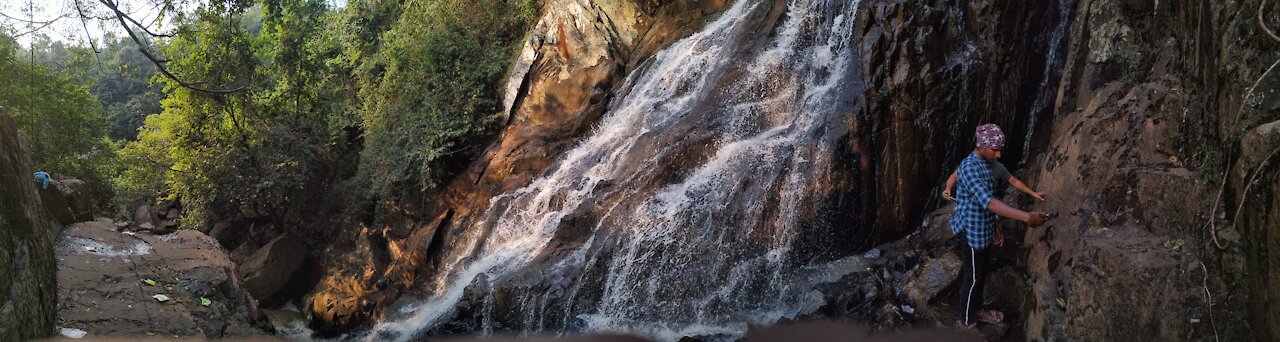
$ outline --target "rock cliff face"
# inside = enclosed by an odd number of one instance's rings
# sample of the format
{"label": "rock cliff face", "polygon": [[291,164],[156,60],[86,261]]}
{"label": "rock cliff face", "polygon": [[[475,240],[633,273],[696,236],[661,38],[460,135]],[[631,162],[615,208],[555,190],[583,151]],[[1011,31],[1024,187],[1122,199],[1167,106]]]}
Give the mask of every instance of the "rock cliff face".
{"label": "rock cliff face", "polygon": [[[804,181],[820,184],[805,194],[817,200],[796,210],[806,226],[820,226],[841,234],[798,236],[796,249],[843,253],[915,231],[928,212],[938,207],[941,183],[972,146],[972,130],[978,123],[997,122],[1010,137],[1003,162],[1033,188],[1050,194],[1043,204],[1015,200],[1020,206],[1060,214],[1044,227],[1026,229],[1010,223],[1014,273],[1028,276],[1026,298],[1011,312],[1028,339],[1112,340],[1154,336],[1176,340],[1280,338],[1280,306],[1276,305],[1280,240],[1276,150],[1277,86],[1280,75],[1264,77],[1280,54],[1280,37],[1272,39],[1258,22],[1280,24],[1275,11],[1261,11],[1260,1],[1195,3],[1148,0],[1077,0],[1044,1],[980,0],[963,3],[876,1],[857,2],[850,43],[857,54],[839,96],[848,98],[810,142],[822,144],[837,167]],[[513,193],[565,165],[559,161],[631,89],[620,86],[634,73],[652,72],[655,52],[698,29],[727,3],[711,0],[695,2],[552,0],[515,66],[507,94],[509,123],[486,153],[440,192],[385,205],[387,214],[377,227],[365,227],[328,253],[326,276],[307,298],[308,310],[321,331],[339,332],[390,316],[389,307],[439,294],[422,288],[453,267],[445,259],[465,241],[483,241],[502,232],[469,230],[490,207],[521,204],[498,195]],[[570,285],[483,278],[488,289],[467,288],[460,326],[440,329],[519,329],[500,325],[527,317],[488,317],[481,312],[526,309],[536,300],[558,300]],[[601,183],[596,189],[606,193],[618,187],[648,188],[681,181],[715,153],[703,122],[674,126],[681,139],[652,138],[630,152],[644,156],[669,144],[675,152],[658,155],[653,173],[628,184]],[[543,266],[574,257],[573,250],[620,234],[597,234],[585,228],[643,204],[625,197],[601,199],[563,216],[550,248],[535,257]],[[777,39],[789,16],[788,1],[761,1],[742,30],[749,38],[732,47],[740,57]],[[774,70],[729,67],[707,98],[732,100],[736,82]],[[723,222],[769,218],[777,203],[764,203],[759,217],[720,218]],[[798,260],[821,263],[839,255],[806,255]],[[710,100],[699,111],[725,110]],[[566,195],[549,201],[551,207],[564,205]],[[764,94],[776,89],[743,87]],[[511,311],[513,316],[545,313]]]}
{"label": "rock cliff face", "polygon": [[4,189],[0,194],[0,248],[0,307],[0,340],[12,341],[48,337],[54,330],[56,307],[56,293],[54,253],[52,239],[59,227],[46,212],[36,191],[29,153],[20,141],[14,121],[7,113],[0,109],[0,188]]}
{"label": "rock cliff face", "polygon": [[[1045,227],[1029,229],[1023,241],[1027,246],[1027,270],[1032,280],[1033,296],[1027,329],[1027,338],[1104,340],[1143,339],[1274,339],[1274,305],[1267,304],[1274,295],[1274,285],[1260,285],[1266,275],[1276,274],[1265,255],[1274,229],[1260,229],[1274,212],[1274,187],[1243,198],[1244,172],[1227,173],[1229,164],[1255,171],[1262,159],[1263,139],[1241,138],[1241,132],[1276,119],[1276,80],[1261,78],[1280,54],[1280,42],[1263,34],[1259,21],[1276,23],[1275,11],[1261,11],[1259,1],[1191,3],[1187,2],[1081,0],[1075,8],[1063,79],[1058,88],[1049,145],[1029,163],[1031,184],[1039,184],[1053,199],[1039,207],[1062,215]],[[1234,219],[1231,214],[1242,205],[1254,208],[1252,218]],[[1274,178],[1274,169],[1262,168],[1260,174]]]}
{"label": "rock cliff face", "polygon": [[[1280,229],[1280,173],[1277,165],[1280,161],[1276,156],[1280,150],[1280,121],[1273,121],[1249,131],[1240,142],[1240,155],[1230,179],[1234,202],[1234,210],[1224,206],[1223,211],[1245,237],[1242,241],[1247,269],[1244,273],[1245,285],[1248,289],[1249,311],[1253,325],[1260,335],[1275,340],[1280,338],[1280,301],[1280,256]],[[1238,259],[1231,261],[1239,263]]]}

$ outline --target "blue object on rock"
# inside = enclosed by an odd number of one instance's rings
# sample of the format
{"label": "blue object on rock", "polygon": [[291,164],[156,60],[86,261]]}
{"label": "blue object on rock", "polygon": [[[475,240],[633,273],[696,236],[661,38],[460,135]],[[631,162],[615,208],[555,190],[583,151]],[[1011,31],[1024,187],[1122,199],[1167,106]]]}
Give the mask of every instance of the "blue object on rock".
{"label": "blue object on rock", "polygon": [[866,259],[876,259],[880,257],[881,255],[881,250],[878,248],[873,248],[865,253],[863,256]]}
{"label": "blue object on rock", "polygon": [[42,182],[42,189],[47,189],[49,182],[51,178],[47,172],[39,171],[34,173],[36,180]]}

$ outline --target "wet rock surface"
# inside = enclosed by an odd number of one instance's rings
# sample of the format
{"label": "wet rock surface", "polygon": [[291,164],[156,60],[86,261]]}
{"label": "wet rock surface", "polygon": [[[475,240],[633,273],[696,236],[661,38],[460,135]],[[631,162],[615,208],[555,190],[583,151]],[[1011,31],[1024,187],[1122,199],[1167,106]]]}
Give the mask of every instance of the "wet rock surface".
{"label": "wet rock surface", "polygon": [[85,330],[90,338],[118,336],[149,336],[211,338],[262,336],[270,333],[259,328],[260,322],[255,302],[236,273],[236,266],[212,238],[195,231],[185,230],[165,235],[119,231],[114,221],[102,220],[78,223],[67,228],[57,240],[58,326]]}
{"label": "wet rock surface", "polygon": [[856,156],[854,180],[858,201],[851,216],[862,227],[874,227],[882,241],[910,234],[920,218],[939,205],[940,185],[972,148],[974,127],[982,123],[1000,124],[1011,142],[1004,150],[1004,163],[1015,171],[1024,156],[1030,155],[1028,138],[1040,139],[1051,112],[1052,97],[1064,54],[1059,52],[1069,36],[1066,25],[1072,16],[1069,0],[1037,1],[980,0],[961,3],[937,2],[863,1],[858,23],[863,77],[865,81],[865,105],[852,125],[856,132],[848,141]]}

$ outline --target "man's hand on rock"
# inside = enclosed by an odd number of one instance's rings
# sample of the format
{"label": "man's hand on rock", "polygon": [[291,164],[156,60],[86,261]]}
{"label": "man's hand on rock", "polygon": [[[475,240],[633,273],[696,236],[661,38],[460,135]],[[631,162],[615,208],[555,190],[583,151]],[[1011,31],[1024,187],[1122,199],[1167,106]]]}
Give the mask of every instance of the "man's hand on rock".
{"label": "man's hand on rock", "polygon": [[1026,221],[1023,221],[1029,226],[1034,227],[1042,225],[1046,219],[1046,215],[1042,212],[1030,212]]}

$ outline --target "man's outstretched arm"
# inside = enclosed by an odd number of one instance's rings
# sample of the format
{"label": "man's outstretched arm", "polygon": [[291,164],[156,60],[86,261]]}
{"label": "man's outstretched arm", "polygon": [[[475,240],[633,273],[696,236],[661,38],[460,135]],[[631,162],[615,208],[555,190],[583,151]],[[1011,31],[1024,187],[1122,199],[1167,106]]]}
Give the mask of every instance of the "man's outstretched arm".
{"label": "man's outstretched arm", "polygon": [[1021,181],[1015,177],[1010,177],[1007,182],[1017,189],[1041,201],[1044,200],[1042,192],[1037,192],[1031,189]]}
{"label": "man's outstretched arm", "polygon": [[987,209],[999,216],[1023,222],[1031,226],[1038,226],[1042,224],[1044,220],[1044,214],[1040,212],[1027,212],[1011,206],[998,199],[992,198],[988,203]]}

